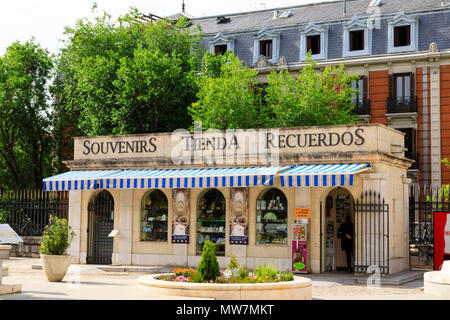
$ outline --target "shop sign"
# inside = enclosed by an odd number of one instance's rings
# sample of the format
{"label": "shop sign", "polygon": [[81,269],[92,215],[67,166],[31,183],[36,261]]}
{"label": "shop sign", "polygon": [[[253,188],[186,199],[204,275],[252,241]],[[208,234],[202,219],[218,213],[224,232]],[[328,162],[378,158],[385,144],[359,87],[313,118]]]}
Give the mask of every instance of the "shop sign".
{"label": "shop sign", "polygon": [[189,243],[189,189],[174,189],[172,193],[173,199],[173,206],[172,243]]}
{"label": "shop sign", "polygon": [[450,260],[450,212],[437,212],[433,212],[434,234],[434,270],[440,270],[444,260]]}
{"label": "shop sign", "polygon": [[231,188],[231,208],[230,231],[230,244],[243,245],[248,245],[248,188]]}
{"label": "shop sign", "polygon": [[307,241],[292,241],[292,271],[295,272],[302,273],[306,273],[307,271]]}
{"label": "shop sign", "polygon": [[310,208],[295,208],[295,218],[310,218]]}

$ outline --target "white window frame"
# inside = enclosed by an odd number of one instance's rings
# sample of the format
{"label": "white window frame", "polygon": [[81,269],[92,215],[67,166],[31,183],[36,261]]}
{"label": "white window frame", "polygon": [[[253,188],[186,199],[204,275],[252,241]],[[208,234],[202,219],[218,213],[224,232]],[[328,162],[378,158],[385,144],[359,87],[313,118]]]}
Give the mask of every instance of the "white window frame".
{"label": "white window frame", "polygon": [[[348,57],[364,55],[370,55],[372,52],[372,29],[369,29],[365,20],[357,19],[356,17],[351,20],[344,26],[343,43],[343,57]],[[350,31],[364,31],[364,50],[356,50],[350,51]]]}
{"label": "white window frame", "polygon": [[215,46],[220,45],[226,45],[227,47],[227,51],[234,52],[235,45],[235,39],[234,37],[226,36],[221,33],[218,33],[210,42],[210,52],[214,54],[215,52]]}
{"label": "white window frame", "polygon": [[254,37],[253,61],[253,65],[256,63],[260,55],[260,41],[268,40],[272,40],[272,58],[267,59],[270,63],[274,64],[278,63],[279,57],[280,37],[280,33],[275,31],[270,30],[264,27]]}
{"label": "white window frame", "polygon": [[320,35],[320,53],[311,55],[311,60],[327,59],[328,39],[328,26],[320,26],[313,23],[309,23],[304,29],[300,31],[300,58],[299,56],[300,61],[305,61],[307,56],[307,36]]}
{"label": "white window frame", "polygon": [[[413,51],[418,51],[418,21],[417,17],[406,16],[402,10],[395,16],[389,20],[388,25],[388,44],[387,49],[388,53],[404,52]],[[410,46],[404,46],[394,47],[394,28],[402,26],[410,26]]]}

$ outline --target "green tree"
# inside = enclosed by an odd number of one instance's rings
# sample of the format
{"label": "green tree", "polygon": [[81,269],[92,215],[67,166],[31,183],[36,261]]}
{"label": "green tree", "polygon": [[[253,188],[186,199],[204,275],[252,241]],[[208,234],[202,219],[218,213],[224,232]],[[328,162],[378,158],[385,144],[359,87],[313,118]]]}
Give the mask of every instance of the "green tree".
{"label": "green tree", "polygon": [[261,107],[261,88],[260,83],[257,78],[258,72],[242,65],[241,61],[230,52],[223,55],[216,56],[208,52],[205,55],[202,61],[202,72],[198,79],[199,91],[197,95],[198,100],[189,107],[189,113],[194,121],[202,121],[202,128],[207,129],[225,129],[254,128],[263,127],[266,123],[262,120],[265,119],[267,113],[265,109]]}
{"label": "green tree", "polygon": [[357,78],[357,75],[350,75],[343,70],[343,66],[335,67],[326,67],[321,73],[316,70],[316,63],[309,60],[296,79],[286,71],[273,71],[268,77],[268,83],[264,85],[258,81],[258,71],[245,67],[231,52],[219,57],[207,52],[202,63],[202,73],[198,80],[199,87],[198,100],[190,106],[189,111],[193,121],[201,121],[203,129],[223,129],[301,126],[340,124],[355,123],[357,118],[353,111],[352,95],[356,93],[351,86],[351,81]]}
{"label": "green tree", "polygon": [[220,271],[218,262],[217,258],[215,254],[215,245],[210,241],[205,241],[203,248],[201,259],[198,266],[197,270],[198,276],[200,281],[205,281],[214,280],[220,276]]}
{"label": "green tree", "polygon": [[31,187],[40,187],[42,179],[50,171],[51,163],[51,148],[52,140],[50,132],[51,114],[48,104],[48,83],[53,65],[53,61],[51,55],[32,40],[25,43],[15,42],[7,48],[5,55],[0,58],[0,163],[2,167],[0,172],[2,187],[14,188],[18,186],[22,188]]}
{"label": "green tree", "polygon": [[64,42],[64,48],[60,54],[56,72],[58,81],[53,92],[56,100],[64,103],[66,112],[77,121],[77,126],[81,133],[87,135],[128,134],[162,131],[169,131],[190,125],[190,119],[185,107],[194,101],[197,88],[194,79],[201,55],[201,49],[197,42],[199,38],[187,27],[188,19],[181,19],[176,23],[163,19],[150,23],[138,23],[135,18],[141,13],[132,9],[129,13],[115,21],[106,13],[92,22],[85,19],[79,20],[73,28],[67,27],[65,33],[67,38]]}
{"label": "green tree", "polygon": [[274,116],[269,118],[271,128],[272,127],[306,126],[321,125],[344,124],[356,123],[357,117],[352,111],[354,108],[352,101],[352,96],[355,92],[351,86],[351,82],[357,79],[358,75],[351,75],[343,70],[343,65],[336,67],[326,66],[322,73],[315,70],[316,62],[309,60],[295,79],[287,71],[273,72],[268,76],[268,84],[265,98],[270,109]]}

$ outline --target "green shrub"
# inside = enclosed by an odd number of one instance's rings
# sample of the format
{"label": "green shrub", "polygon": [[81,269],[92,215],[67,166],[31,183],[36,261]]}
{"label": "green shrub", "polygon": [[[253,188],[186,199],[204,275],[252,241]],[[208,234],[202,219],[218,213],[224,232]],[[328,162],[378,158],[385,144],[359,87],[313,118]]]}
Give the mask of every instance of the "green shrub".
{"label": "green shrub", "polygon": [[243,265],[239,268],[239,277],[240,279],[244,279],[248,278],[250,272],[247,266],[245,264]]}
{"label": "green shrub", "polygon": [[229,264],[227,265],[227,269],[239,269],[240,267],[239,263],[238,263],[234,254],[231,254],[231,258]]}
{"label": "green shrub", "polygon": [[268,280],[275,280],[277,277],[278,272],[277,268],[273,266],[269,266],[264,263],[264,265],[258,265],[257,269],[255,271],[255,275],[256,275],[265,281]]}
{"label": "green shrub", "polygon": [[287,273],[282,271],[282,272],[279,273],[279,277],[280,281],[293,281],[294,279],[293,273],[291,272],[287,272]]}
{"label": "green shrub", "polygon": [[199,282],[214,280],[221,275],[218,262],[215,253],[215,248],[214,244],[210,241],[206,241],[203,247],[203,250],[200,262],[197,271],[198,277],[197,275],[196,280],[200,280]]}
{"label": "green shrub", "polygon": [[42,239],[40,250],[40,254],[51,255],[64,255],[72,240],[75,234],[72,230],[66,219],[60,219],[57,217],[52,217],[49,224],[45,228]]}

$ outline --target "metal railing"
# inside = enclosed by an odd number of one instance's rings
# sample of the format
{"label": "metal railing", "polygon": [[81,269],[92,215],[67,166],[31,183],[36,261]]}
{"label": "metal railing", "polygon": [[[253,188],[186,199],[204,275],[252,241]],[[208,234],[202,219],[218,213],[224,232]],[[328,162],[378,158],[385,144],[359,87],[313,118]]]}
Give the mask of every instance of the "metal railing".
{"label": "metal railing", "polygon": [[6,223],[10,225],[15,232],[22,236],[41,236],[51,216],[55,216],[68,219],[68,192],[48,192],[41,190],[26,190],[4,191],[0,191],[0,223]]}
{"label": "metal railing", "polygon": [[372,191],[366,192],[355,202],[355,216],[354,231],[355,273],[367,273],[374,267],[378,268],[381,274],[389,274],[389,206],[384,199],[381,199],[380,194]]}
{"label": "metal railing", "polygon": [[405,151],[405,157],[411,159],[416,161],[411,165],[412,166],[408,169],[419,169],[419,153],[417,152],[411,152],[407,151],[406,153]]}
{"label": "metal railing", "polygon": [[387,98],[387,112],[388,114],[397,113],[406,113],[417,112],[417,98],[416,96],[410,97],[411,96],[407,96],[403,97],[391,97]]}
{"label": "metal railing", "polygon": [[354,107],[353,112],[358,115],[370,115],[370,100],[368,99],[357,99],[353,100]]}

